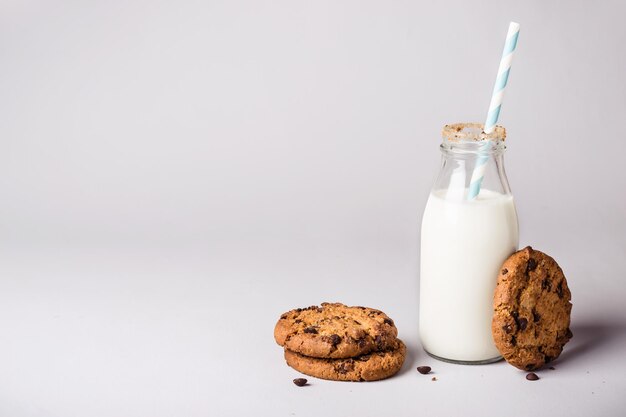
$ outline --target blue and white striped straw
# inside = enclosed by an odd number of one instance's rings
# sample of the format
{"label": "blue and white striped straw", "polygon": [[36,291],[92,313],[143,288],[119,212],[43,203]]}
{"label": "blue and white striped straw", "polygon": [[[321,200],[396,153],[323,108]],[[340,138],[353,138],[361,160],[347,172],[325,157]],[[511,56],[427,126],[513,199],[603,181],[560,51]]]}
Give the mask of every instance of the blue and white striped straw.
{"label": "blue and white striped straw", "polygon": [[[514,53],[517,43],[520,27],[519,23],[511,22],[508,31],[492,95],[488,113],[484,128],[486,134],[493,132],[497,123],[502,104],[504,91],[506,87]],[[478,158],[472,174],[468,192],[468,199],[473,200],[478,196],[485,172],[488,156],[482,155]],[[485,153],[491,145],[490,140],[485,139],[481,149],[481,153]]]}

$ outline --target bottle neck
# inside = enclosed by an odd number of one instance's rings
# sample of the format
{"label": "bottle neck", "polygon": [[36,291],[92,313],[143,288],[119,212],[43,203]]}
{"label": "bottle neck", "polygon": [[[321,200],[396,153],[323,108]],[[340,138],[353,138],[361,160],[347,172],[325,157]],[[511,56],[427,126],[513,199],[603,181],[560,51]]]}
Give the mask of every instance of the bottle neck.
{"label": "bottle neck", "polygon": [[479,158],[483,159],[488,158],[496,158],[500,157],[504,154],[506,147],[503,141],[484,140],[472,141],[468,141],[464,140],[460,141],[453,141],[444,139],[444,140],[440,146],[440,149],[444,157],[452,158],[467,159]]}
{"label": "bottle neck", "polygon": [[[443,142],[440,147],[442,154],[442,165],[433,190],[444,196],[447,200],[464,201],[473,201],[481,198],[481,194],[485,195],[510,194],[510,190],[504,169],[503,156],[505,149],[504,141],[506,137],[506,130],[501,126],[497,126],[488,133],[484,131],[484,125],[477,123],[457,123],[445,125],[442,131]],[[480,188],[480,194],[475,197],[476,183]],[[471,183],[473,187],[470,199],[469,187]]]}
{"label": "bottle neck", "polygon": [[504,153],[506,149],[503,141],[484,140],[456,141],[444,140],[440,147],[442,155],[442,162],[439,174],[432,190],[437,191],[447,199],[451,200],[466,201],[468,197],[468,190],[476,174],[476,170],[480,169],[484,175],[481,188],[482,194],[497,193],[507,195],[511,193],[504,167]]}

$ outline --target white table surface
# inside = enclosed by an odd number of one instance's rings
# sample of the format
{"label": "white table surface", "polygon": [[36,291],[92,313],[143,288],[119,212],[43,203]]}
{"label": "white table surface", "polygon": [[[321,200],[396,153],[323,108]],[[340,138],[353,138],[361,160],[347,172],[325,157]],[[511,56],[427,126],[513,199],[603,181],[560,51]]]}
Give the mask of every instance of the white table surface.
{"label": "white table surface", "polygon": [[[199,1],[110,0],[0,1],[0,417],[443,416],[626,416],[626,184],[622,123],[626,109],[625,2],[467,1]],[[418,339],[419,222],[439,161],[440,128],[446,123],[484,119],[506,30],[511,19],[522,23],[521,35],[500,121],[508,129],[506,167],[519,214],[521,242],[554,255],[566,273],[573,296],[572,340],[550,370],[540,371],[540,381],[528,382],[523,373],[502,362],[486,366],[454,366],[427,358]],[[299,389],[291,381],[300,375],[285,364],[272,327],[282,312],[327,300],[380,308],[394,319],[410,351],[403,370],[393,379],[371,383],[338,383],[309,378],[310,385]],[[431,365],[437,382],[414,371],[417,365]]]}
{"label": "white table surface", "polygon": [[[525,373],[502,362],[483,366],[461,366],[436,361],[422,352],[417,333],[417,280],[415,266],[401,261],[403,256],[336,250],[309,260],[292,248],[286,260],[277,249],[260,246],[244,253],[206,247],[143,249],[27,249],[4,248],[0,261],[0,416],[155,416],[415,416],[486,415],[619,416],[626,410],[626,324],[623,301],[615,296],[616,287],[597,285],[607,274],[593,276],[594,267],[584,259],[561,260],[573,291],[573,338],[551,370],[541,370],[539,382],[525,381]],[[395,320],[409,352],[404,366],[398,375],[382,382],[346,383],[325,381],[308,377],[309,385],[299,389],[291,380],[302,375],[285,365],[281,349],[273,340],[273,324],[284,310],[326,300],[368,305],[383,309]],[[431,365],[434,373],[425,377],[415,371],[416,365]]]}

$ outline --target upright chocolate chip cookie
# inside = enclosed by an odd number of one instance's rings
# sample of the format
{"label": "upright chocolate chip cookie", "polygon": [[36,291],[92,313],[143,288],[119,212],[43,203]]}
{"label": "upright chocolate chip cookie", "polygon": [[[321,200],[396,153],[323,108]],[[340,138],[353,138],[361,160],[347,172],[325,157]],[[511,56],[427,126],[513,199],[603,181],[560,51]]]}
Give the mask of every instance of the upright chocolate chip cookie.
{"label": "upright chocolate chip cookie", "polygon": [[274,336],[277,343],[294,352],[304,355],[317,358],[348,358],[366,354],[376,350],[386,350],[394,347],[397,331],[393,321],[381,311],[364,307],[349,307],[340,303],[322,303],[321,306],[313,306],[303,309],[299,308],[283,314],[275,325]]}
{"label": "upright chocolate chip cookie", "polygon": [[492,333],[496,346],[507,362],[522,370],[536,370],[559,356],[564,346],[572,336],[570,329],[571,294],[562,270],[553,258],[530,247],[526,247],[510,256],[504,263],[499,275],[494,296],[494,314],[492,322]]}
{"label": "upright chocolate chip cookie", "polygon": [[325,359],[306,356],[285,349],[285,358],[288,365],[302,373],[319,378],[340,381],[373,381],[388,378],[397,373],[401,368],[406,355],[406,346],[397,338],[392,349],[381,351],[353,358],[339,359]]}

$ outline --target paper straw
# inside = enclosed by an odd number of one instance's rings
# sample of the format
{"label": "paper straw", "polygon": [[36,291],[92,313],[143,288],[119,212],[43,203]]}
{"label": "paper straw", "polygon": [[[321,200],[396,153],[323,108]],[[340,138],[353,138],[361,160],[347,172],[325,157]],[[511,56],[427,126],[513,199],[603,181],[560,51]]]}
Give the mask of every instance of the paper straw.
{"label": "paper straw", "polygon": [[[514,22],[510,22],[508,31],[498,71],[484,128],[484,133],[489,134],[494,130],[499,117],[505,88],[507,84],[509,74],[514,53],[517,43],[520,27],[518,23]],[[485,138],[480,150],[482,154],[477,160],[476,165],[473,171],[468,192],[468,199],[473,200],[478,196],[485,172],[486,167],[489,157],[484,155],[491,145],[491,141]]]}

